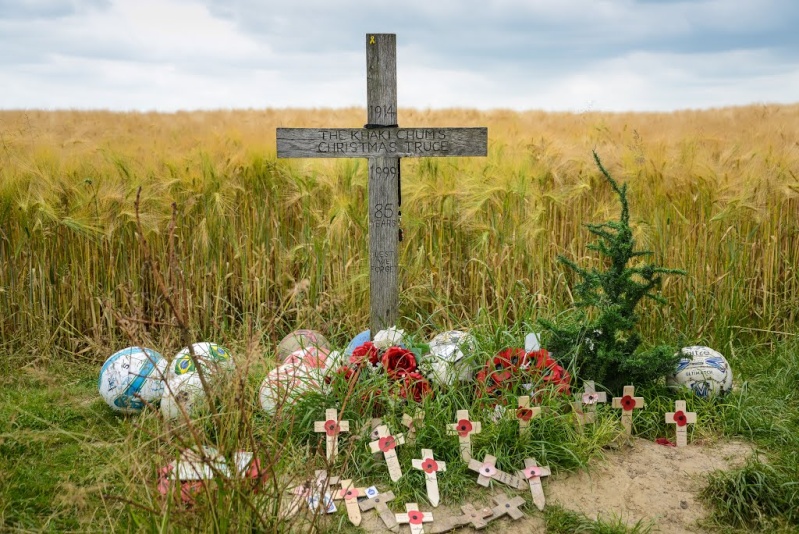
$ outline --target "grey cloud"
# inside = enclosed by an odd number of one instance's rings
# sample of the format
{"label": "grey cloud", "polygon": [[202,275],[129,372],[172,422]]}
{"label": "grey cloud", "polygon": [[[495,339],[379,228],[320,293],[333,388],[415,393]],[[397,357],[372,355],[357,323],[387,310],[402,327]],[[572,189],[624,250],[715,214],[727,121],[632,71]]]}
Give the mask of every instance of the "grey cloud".
{"label": "grey cloud", "polygon": [[14,0],[0,0],[0,19],[13,20],[48,19],[57,19],[84,13],[90,10],[108,8],[111,4],[111,0],[26,0],[22,1]]}

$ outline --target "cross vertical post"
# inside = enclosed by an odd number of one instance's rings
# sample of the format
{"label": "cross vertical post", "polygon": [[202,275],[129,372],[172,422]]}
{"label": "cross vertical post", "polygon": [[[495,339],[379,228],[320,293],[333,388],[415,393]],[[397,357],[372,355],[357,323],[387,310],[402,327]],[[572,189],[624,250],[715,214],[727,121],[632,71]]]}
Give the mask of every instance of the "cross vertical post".
{"label": "cross vertical post", "polygon": [[[398,313],[398,246],[400,226],[399,195],[400,158],[393,156],[379,156],[369,160],[368,176],[369,214],[370,326],[372,334],[396,324]],[[367,73],[367,129],[382,127],[397,128],[396,34],[368,34],[366,45]]]}
{"label": "cross vertical post", "polygon": [[277,158],[368,158],[369,267],[370,279],[370,329],[373,335],[396,324],[399,314],[398,262],[399,258],[401,192],[400,187],[400,157],[451,157],[487,155],[487,128],[400,128],[397,123],[396,34],[366,34],[367,97],[367,122],[363,128],[277,128]]}

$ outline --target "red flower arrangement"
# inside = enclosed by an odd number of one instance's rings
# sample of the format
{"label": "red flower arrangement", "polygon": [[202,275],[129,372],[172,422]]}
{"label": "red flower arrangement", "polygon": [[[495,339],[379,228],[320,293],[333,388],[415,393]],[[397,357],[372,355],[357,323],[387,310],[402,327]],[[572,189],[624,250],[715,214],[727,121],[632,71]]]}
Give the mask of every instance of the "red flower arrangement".
{"label": "red flower arrangement", "polygon": [[381,370],[394,382],[393,392],[401,398],[409,401],[422,402],[425,397],[433,394],[431,383],[420,373],[416,356],[412,351],[400,346],[391,346],[383,350],[379,349],[371,342],[366,342],[354,349],[347,363],[335,371],[345,378],[348,382],[361,374],[364,369]]}
{"label": "red flower arrangement", "polygon": [[512,390],[514,386],[519,384],[540,382],[547,386],[553,387],[556,393],[568,395],[570,391],[569,387],[570,377],[569,373],[552,358],[546,348],[526,353],[520,348],[505,348],[489,361],[484,368],[477,373],[476,378],[479,386],[477,394],[479,398],[484,395],[498,397],[504,392]]}

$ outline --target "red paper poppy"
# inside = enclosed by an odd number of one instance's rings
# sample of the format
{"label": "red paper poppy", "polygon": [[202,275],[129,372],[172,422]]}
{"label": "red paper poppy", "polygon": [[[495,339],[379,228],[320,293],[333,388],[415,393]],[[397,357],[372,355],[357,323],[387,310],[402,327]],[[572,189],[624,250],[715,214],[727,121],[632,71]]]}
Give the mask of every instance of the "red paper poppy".
{"label": "red paper poppy", "polygon": [[497,469],[493,464],[485,463],[480,467],[479,472],[480,474],[486,477],[491,478],[497,473]]}
{"label": "red paper poppy", "polygon": [[392,436],[387,436],[385,437],[379,438],[378,445],[381,452],[386,452],[395,448],[396,446],[396,439]]}
{"label": "red paper poppy", "polygon": [[325,431],[328,436],[333,436],[337,435],[340,431],[340,427],[338,423],[334,420],[327,420],[324,425]]}
{"label": "red paper poppy", "polygon": [[678,411],[674,414],[673,419],[675,423],[676,423],[678,427],[681,427],[686,426],[687,422],[687,417],[683,411]]}
{"label": "red paper poppy", "polygon": [[379,352],[372,342],[368,341],[354,349],[349,359],[350,363],[359,365],[368,361],[371,365],[376,365],[379,359]]}
{"label": "red paper poppy", "polygon": [[636,402],[632,396],[628,395],[624,395],[621,400],[621,405],[624,411],[630,411],[635,408]]}
{"label": "red paper poppy", "polygon": [[339,490],[339,498],[342,498],[346,500],[356,498],[360,496],[360,492],[355,488],[350,488],[344,489]]}
{"label": "red paper poppy", "polygon": [[428,474],[433,473],[438,471],[438,466],[436,461],[431,458],[423,459],[422,465],[422,469]]}
{"label": "red paper poppy", "polygon": [[529,479],[536,477],[540,477],[542,473],[542,471],[540,467],[531,467],[524,469],[523,472],[526,478]]}
{"label": "red paper poppy", "polygon": [[530,420],[533,415],[533,411],[529,408],[522,407],[517,409],[516,415],[518,419],[526,422]]}
{"label": "red paper poppy", "polygon": [[417,363],[414,354],[409,350],[398,346],[394,346],[387,349],[381,358],[381,362],[385,371],[390,377],[395,378],[402,373],[410,373],[417,370]]}
{"label": "red paper poppy", "polygon": [[473,427],[470,421],[466,419],[462,419],[457,422],[456,429],[457,432],[460,437],[464,437],[468,436],[473,429]]}
{"label": "red paper poppy", "polygon": [[506,348],[498,353],[493,359],[494,368],[497,370],[515,370],[521,367],[525,362],[525,353],[523,349],[519,348]]}
{"label": "red paper poppy", "polygon": [[423,523],[423,513],[419,511],[410,511],[408,513],[409,523],[414,525],[418,525]]}

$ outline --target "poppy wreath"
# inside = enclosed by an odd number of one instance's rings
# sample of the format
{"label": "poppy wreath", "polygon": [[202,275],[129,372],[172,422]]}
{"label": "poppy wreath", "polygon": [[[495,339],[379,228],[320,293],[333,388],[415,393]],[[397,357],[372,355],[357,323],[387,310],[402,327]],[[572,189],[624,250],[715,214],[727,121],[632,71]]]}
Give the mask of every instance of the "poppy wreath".
{"label": "poppy wreath", "polygon": [[477,387],[477,397],[493,397],[504,402],[503,393],[510,392],[518,385],[525,383],[542,384],[546,387],[550,387],[558,394],[568,395],[570,391],[569,385],[570,379],[569,373],[553,359],[546,349],[542,349],[526,353],[522,348],[506,348],[499,353],[486,363],[485,367],[476,374]]}
{"label": "poppy wreath", "polygon": [[373,371],[385,373],[393,384],[392,392],[404,399],[411,401],[420,402],[427,396],[433,394],[430,382],[421,374],[415,354],[409,349],[399,346],[391,346],[382,350],[378,348],[371,342],[367,341],[353,350],[348,362],[337,369],[336,373],[344,377],[347,383],[359,376],[367,368]]}

